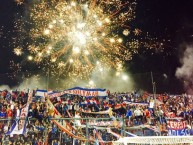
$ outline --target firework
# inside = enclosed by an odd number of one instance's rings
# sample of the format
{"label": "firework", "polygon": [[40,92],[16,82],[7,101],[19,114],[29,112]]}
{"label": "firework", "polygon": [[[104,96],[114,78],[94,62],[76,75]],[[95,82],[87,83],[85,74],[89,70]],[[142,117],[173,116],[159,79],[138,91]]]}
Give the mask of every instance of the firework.
{"label": "firework", "polygon": [[[119,74],[123,71],[124,62],[131,59],[133,54],[138,52],[139,47],[143,44],[138,38],[143,32],[137,28],[132,28],[129,24],[135,17],[135,9],[137,4],[135,0],[130,1],[120,0],[73,0],[75,1],[67,0],[42,0],[42,1],[27,3],[27,9],[29,16],[28,21],[24,21],[24,23],[30,24],[29,35],[29,40],[27,44],[28,56],[28,60],[36,62],[37,64],[41,64],[43,68],[42,70],[47,71],[48,66],[52,76],[63,75],[68,77],[89,78],[90,74],[97,69],[100,73],[104,69],[108,69],[112,68],[116,69],[117,74]],[[17,48],[13,50],[15,54],[19,55],[18,51],[22,51]]]}
{"label": "firework", "polygon": [[18,48],[15,48],[13,52],[14,52],[15,55],[20,56],[21,56],[23,52],[22,53],[22,48],[16,47]]}
{"label": "firework", "polygon": [[19,63],[15,63],[14,61],[10,61],[10,67],[13,71],[13,73],[8,77],[15,78],[20,71],[21,71],[21,67]]}

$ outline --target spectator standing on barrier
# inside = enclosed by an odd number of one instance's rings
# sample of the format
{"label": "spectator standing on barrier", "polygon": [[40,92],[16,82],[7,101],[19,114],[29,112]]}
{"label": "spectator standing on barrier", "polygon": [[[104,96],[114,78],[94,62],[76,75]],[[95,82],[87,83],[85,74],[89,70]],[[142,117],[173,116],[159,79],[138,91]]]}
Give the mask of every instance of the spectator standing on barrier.
{"label": "spectator standing on barrier", "polygon": [[157,121],[161,124],[163,124],[164,117],[164,113],[162,109],[161,110],[161,106],[158,106],[155,112],[156,120]]}
{"label": "spectator standing on barrier", "polygon": [[81,122],[80,118],[81,119],[80,113],[77,111],[75,114],[74,118],[75,118],[74,124],[77,128],[77,132],[81,134],[82,134],[82,129]]}
{"label": "spectator standing on barrier", "polygon": [[16,106],[16,119],[19,119],[20,114],[20,110],[18,106]]}
{"label": "spectator standing on barrier", "polygon": [[146,120],[149,125],[151,125],[151,112],[147,109],[145,109],[144,113]]}
{"label": "spectator standing on barrier", "polygon": [[128,126],[131,126],[131,118],[133,114],[131,109],[130,108],[129,106],[127,113],[126,114],[126,118],[128,118]]}
{"label": "spectator standing on barrier", "polygon": [[8,122],[8,126],[12,125],[11,124],[12,119],[13,115],[13,113],[9,105],[8,104],[7,112]]}
{"label": "spectator standing on barrier", "polygon": [[134,112],[134,114],[135,120],[137,125],[140,125],[141,121],[141,119],[140,121],[142,113],[140,109],[139,110],[139,105]]}

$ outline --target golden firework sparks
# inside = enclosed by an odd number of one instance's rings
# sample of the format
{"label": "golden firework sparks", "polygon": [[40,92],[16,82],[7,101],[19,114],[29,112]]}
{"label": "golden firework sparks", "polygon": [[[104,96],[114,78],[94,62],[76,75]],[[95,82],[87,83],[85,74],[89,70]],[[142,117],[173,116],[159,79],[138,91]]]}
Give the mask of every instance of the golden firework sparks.
{"label": "golden firework sparks", "polygon": [[23,52],[22,53],[22,48],[16,47],[18,48],[16,48],[13,50],[14,54],[18,55],[16,56],[21,56]]}
{"label": "golden firework sparks", "polygon": [[137,36],[141,34],[139,33],[143,32],[141,30],[136,28],[133,32],[135,36],[136,35]]}
{"label": "golden firework sparks", "polygon": [[[98,61],[101,65],[99,71],[106,67],[114,68],[119,72],[123,71],[124,61],[132,59],[132,54],[137,52],[142,43],[137,37],[143,32],[140,29],[131,27],[127,24],[135,18],[136,1],[114,0],[89,0],[84,1],[76,0],[72,1],[56,0],[42,0],[44,1],[31,2],[27,10],[29,11],[30,17],[30,22],[26,20],[26,23],[30,23],[31,29],[30,27],[29,35],[28,50],[30,54],[30,59],[28,56],[28,60],[33,60],[38,63],[42,61],[45,63],[45,67],[49,67],[54,75],[58,74],[59,71],[64,71],[59,73],[66,76],[72,77],[76,76],[82,78],[89,76],[97,66]],[[134,38],[128,39],[130,35],[134,35]],[[16,0],[20,2],[24,0]]]}
{"label": "golden firework sparks", "polygon": [[[69,62],[69,64],[65,66],[74,70],[87,67],[94,68],[95,62],[99,59],[103,63],[112,66],[116,67],[117,63],[131,55],[128,49],[122,46],[123,40],[118,34],[113,33],[120,25],[126,22],[133,17],[133,9],[130,7],[135,7],[135,3],[124,2],[120,0],[113,2],[105,1],[101,1],[97,2],[95,0],[88,2],[82,2],[74,1],[70,2],[62,1],[57,2],[53,1],[48,3],[44,2],[40,2],[31,9],[31,17],[35,26],[31,30],[30,34],[34,41],[32,42],[37,42],[40,38],[45,41],[39,45],[40,50],[35,50],[36,47],[29,48],[30,52],[35,54],[36,59],[39,53],[47,52],[47,55],[43,55],[42,57],[46,58],[50,57],[52,62],[54,57],[54,62],[63,61]],[[124,9],[129,7],[129,11],[124,11],[119,14],[120,9]],[[53,48],[52,50],[48,49],[48,46]]]}

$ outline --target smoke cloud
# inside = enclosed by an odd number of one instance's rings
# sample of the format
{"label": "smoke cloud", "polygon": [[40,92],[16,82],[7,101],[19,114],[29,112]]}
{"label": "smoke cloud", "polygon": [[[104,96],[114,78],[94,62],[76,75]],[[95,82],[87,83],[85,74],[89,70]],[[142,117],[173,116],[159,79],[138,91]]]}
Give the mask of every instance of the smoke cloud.
{"label": "smoke cloud", "polygon": [[101,68],[96,67],[92,73],[90,77],[90,79],[83,79],[79,78],[75,77],[77,76],[64,78],[64,77],[51,76],[48,78],[47,76],[39,74],[40,75],[34,75],[30,77],[26,77],[26,78],[19,81],[19,85],[18,85],[14,87],[10,87],[7,85],[0,86],[0,90],[17,90],[22,91],[30,89],[30,90],[37,89],[46,89],[59,90],[63,90],[68,89],[73,87],[94,88],[104,88],[111,91],[112,92],[120,92],[133,91],[134,89],[134,82],[132,78],[129,74],[129,73],[124,72],[120,72],[120,73],[116,75],[116,70],[108,68]]}
{"label": "smoke cloud", "polygon": [[18,89],[16,90],[24,90],[29,89],[31,90],[39,88],[42,89],[46,89],[46,79],[45,81],[44,77],[39,78],[41,77],[34,75],[36,76],[33,76],[29,78],[27,78],[24,80],[23,81],[21,84],[13,88],[14,90]]}
{"label": "smoke cloud", "polygon": [[182,80],[184,84],[184,88],[187,93],[192,94],[193,94],[193,46],[188,46],[184,52],[182,59],[180,61],[182,65],[181,67],[177,68],[176,73],[177,74],[175,74],[178,79]]}
{"label": "smoke cloud", "polygon": [[132,91],[134,87],[134,83],[132,77],[128,74],[130,73],[122,72],[116,75],[116,71],[112,69],[110,70],[102,69],[102,72],[101,70],[97,71],[97,70],[93,72],[92,77],[91,76],[92,80],[97,84],[95,85],[101,88],[105,88],[111,91],[112,92],[121,92]]}
{"label": "smoke cloud", "polygon": [[25,78],[19,85],[12,87],[11,87],[7,85],[2,85],[0,86],[0,90],[10,90],[8,91],[13,90],[24,91],[29,89],[31,90],[39,88],[42,89],[46,89],[46,81],[43,77],[35,76],[31,76],[33,77]]}
{"label": "smoke cloud", "polygon": [[116,75],[116,71],[112,69],[110,69],[100,68],[99,70],[97,66],[92,73],[90,77],[90,79],[86,79],[76,78],[74,77],[75,80],[72,79],[74,78],[66,78],[64,79],[60,78],[59,81],[54,80],[50,81],[50,85],[49,86],[53,89],[62,90],[70,88],[75,87],[92,88],[104,88],[111,91],[112,92],[120,92],[133,91],[134,86],[134,82],[132,78],[129,74],[130,73],[123,72],[118,75]]}
{"label": "smoke cloud", "polygon": [[7,85],[1,85],[0,87],[0,91],[5,90],[11,90],[9,86]]}

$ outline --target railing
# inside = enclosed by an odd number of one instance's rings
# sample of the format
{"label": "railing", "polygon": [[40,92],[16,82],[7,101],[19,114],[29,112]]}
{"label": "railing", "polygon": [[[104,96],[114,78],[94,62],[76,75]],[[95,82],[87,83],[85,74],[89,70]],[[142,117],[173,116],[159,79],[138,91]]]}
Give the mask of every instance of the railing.
{"label": "railing", "polygon": [[137,137],[131,137],[127,138],[127,137],[119,139],[118,141],[113,142],[113,145],[125,145],[129,144],[142,145],[146,144],[151,145],[170,145],[168,144],[173,145],[192,145],[193,143],[193,137],[191,136],[162,136],[154,137],[156,136],[149,137],[145,136],[147,137],[141,137],[135,138]]}
{"label": "railing", "polygon": [[[70,126],[73,128],[77,126],[72,125],[74,120],[82,120],[83,124],[82,129],[84,133],[79,136],[84,136],[85,134],[85,138],[84,142],[88,145],[90,141],[92,141],[94,140],[90,138],[91,134],[93,134],[93,130],[94,128],[99,130],[99,132],[102,130],[106,130],[104,133],[107,133],[107,127],[108,128],[114,129],[118,132],[114,132],[121,135],[119,136],[127,136],[126,132],[130,132],[130,130],[133,130],[131,134],[135,134],[135,128],[134,130],[126,125],[126,122],[129,121],[125,118],[116,118],[115,122],[121,122],[121,126],[110,125],[108,126],[100,127],[96,125],[89,125],[92,123],[95,121],[95,122],[99,122],[103,121],[105,122],[112,121],[113,123],[112,119],[108,118],[57,118],[59,119],[53,118],[49,118],[48,121],[50,123],[46,124],[44,121],[46,120],[43,120],[42,124],[47,127],[42,131],[35,131],[38,132],[34,135],[35,137],[34,138],[30,136],[32,138],[30,139],[35,139],[42,140],[42,143],[43,141],[45,145],[49,145],[51,141],[52,142],[56,140],[60,141],[59,142],[64,144],[64,145],[69,143],[69,144],[73,142],[73,137],[69,135],[66,133],[64,134],[65,131],[60,129],[57,129],[57,133],[53,133],[53,129],[57,128],[53,125],[54,120],[55,121],[59,122],[62,124],[64,121],[69,124],[72,123]],[[14,118],[12,119],[4,118],[0,118],[0,123],[4,123],[5,124],[8,122],[10,122],[10,126],[15,122],[13,121],[18,121],[23,120],[27,121],[27,125],[34,125],[37,120],[36,118],[30,118],[32,119],[26,118],[20,118],[19,120]],[[4,133],[3,142],[10,138],[8,135],[7,138],[4,131]],[[142,133],[145,128],[140,128],[136,129]],[[43,126],[40,124],[38,122],[36,127],[38,127]],[[78,132],[75,132],[73,131],[74,134],[78,136]],[[63,126],[66,130],[67,128],[67,126],[66,125],[65,127],[63,123]],[[29,127],[28,130],[29,133],[31,131]],[[65,135],[67,138],[66,140],[64,137]],[[109,141],[107,140],[106,142],[108,143]],[[141,134],[144,135],[146,134]]]}

